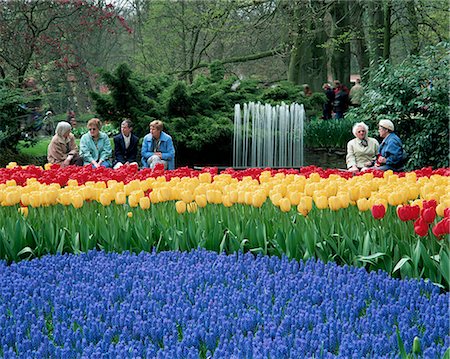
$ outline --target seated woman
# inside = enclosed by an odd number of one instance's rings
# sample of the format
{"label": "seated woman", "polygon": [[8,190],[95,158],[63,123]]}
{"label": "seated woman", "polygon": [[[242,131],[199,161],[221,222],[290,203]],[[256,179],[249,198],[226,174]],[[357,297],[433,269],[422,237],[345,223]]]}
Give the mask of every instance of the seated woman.
{"label": "seated woman", "polygon": [[110,141],[106,133],[100,131],[102,126],[101,121],[97,118],[93,118],[88,121],[87,125],[89,132],[82,136],[80,142],[80,154],[83,159],[85,165],[87,164],[91,164],[93,168],[97,168],[101,166],[109,168],[111,167],[110,159],[112,155],[112,150]]}
{"label": "seated woman", "polygon": [[347,149],[346,162],[348,171],[356,173],[365,168],[371,166],[374,162],[378,152],[379,144],[377,140],[368,136],[368,127],[365,123],[361,122],[355,124],[352,129],[355,138],[349,141],[347,145]]}
{"label": "seated woman", "polygon": [[372,168],[384,171],[389,170],[398,171],[402,169],[404,162],[404,154],[402,142],[398,136],[394,132],[394,124],[389,120],[380,120],[379,123],[379,134],[381,138],[383,138],[379,148],[378,155],[375,166]]}
{"label": "seated woman", "polygon": [[174,164],[175,152],[171,136],[161,130],[163,130],[163,125],[162,121],[156,120],[150,123],[150,133],[145,136],[143,140],[141,153],[142,157],[142,163],[143,167],[147,167],[154,168],[156,164],[160,163],[164,165],[164,169],[174,170],[175,166]]}
{"label": "seated woman", "polygon": [[56,127],[55,134],[52,139],[48,146],[47,161],[53,164],[59,164],[62,168],[70,165],[77,165],[81,166],[83,162],[82,158],[78,155],[78,148],[76,144],[74,135],[71,132],[72,126],[67,122],[63,121],[58,123]]}

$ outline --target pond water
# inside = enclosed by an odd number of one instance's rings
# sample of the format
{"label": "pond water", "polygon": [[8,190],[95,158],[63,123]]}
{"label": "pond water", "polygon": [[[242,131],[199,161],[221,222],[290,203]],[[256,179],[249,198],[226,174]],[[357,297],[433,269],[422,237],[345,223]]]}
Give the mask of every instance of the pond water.
{"label": "pond water", "polygon": [[326,169],[329,168],[339,168],[344,169],[346,168],[345,157],[346,156],[345,151],[341,150],[311,149],[304,149],[304,166],[313,165]]}

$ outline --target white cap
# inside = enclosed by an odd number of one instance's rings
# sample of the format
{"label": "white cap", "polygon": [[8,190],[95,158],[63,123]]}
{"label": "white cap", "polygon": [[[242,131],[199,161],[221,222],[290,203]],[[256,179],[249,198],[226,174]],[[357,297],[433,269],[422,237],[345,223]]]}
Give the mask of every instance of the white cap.
{"label": "white cap", "polygon": [[392,131],[394,131],[394,125],[392,121],[385,119],[379,121],[379,126],[383,127]]}

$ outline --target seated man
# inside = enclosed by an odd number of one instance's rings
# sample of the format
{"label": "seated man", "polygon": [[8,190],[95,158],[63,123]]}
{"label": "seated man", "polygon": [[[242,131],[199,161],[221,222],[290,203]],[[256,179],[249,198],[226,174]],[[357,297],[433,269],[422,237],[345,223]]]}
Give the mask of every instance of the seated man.
{"label": "seated man", "polygon": [[160,163],[164,165],[164,169],[174,170],[175,166],[174,157],[175,159],[175,151],[171,136],[161,130],[163,130],[163,125],[162,121],[157,120],[150,122],[150,133],[145,136],[143,140],[141,155],[142,153],[142,163],[143,167],[147,167],[154,168],[156,164]]}
{"label": "seated man", "polygon": [[383,139],[379,147],[378,156],[374,168],[375,169],[386,171],[386,170],[401,171],[404,164],[404,154],[402,142],[398,136],[394,132],[394,124],[389,120],[386,119],[379,121],[379,136]]}
{"label": "seated man", "polygon": [[114,155],[115,159],[114,164],[114,169],[120,168],[122,165],[127,164],[137,163],[137,159],[138,145],[139,140],[137,136],[132,133],[133,126],[131,120],[126,119],[121,122],[121,133],[114,137]]}

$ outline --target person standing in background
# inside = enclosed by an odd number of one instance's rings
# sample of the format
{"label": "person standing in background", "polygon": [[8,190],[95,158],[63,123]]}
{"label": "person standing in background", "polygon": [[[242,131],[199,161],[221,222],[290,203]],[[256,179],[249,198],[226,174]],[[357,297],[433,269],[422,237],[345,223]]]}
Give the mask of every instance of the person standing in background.
{"label": "person standing in background", "polygon": [[322,118],[325,120],[328,120],[332,118],[333,102],[334,104],[335,95],[333,90],[330,84],[326,83],[324,83],[322,87],[326,96],[327,100],[323,105],[323,114]]}
{"label": "person standing in background", "polygon": [[361,104],[361,98],[363,94],[364,90],[364,89],[360,83],[360,79],[358,77],[355,81],[355,85],[351,87],[349,95],[350,100],[350,104],[355,107],[359,107]]}
{"label": "person standing in background", "polygon": [[336,80],[334,81],[335,89],[334,87],[335,99],[333,105],[333,110],[335,114],[335,119],[343,119],[344,117],[344,113],[347,111],[348,107],[349,100],[348,93],[348,89],[339,82],[341,81]]}

